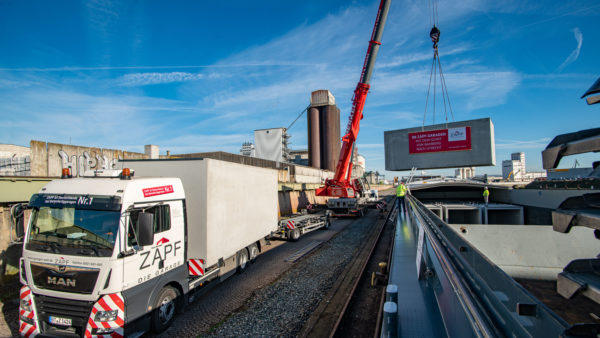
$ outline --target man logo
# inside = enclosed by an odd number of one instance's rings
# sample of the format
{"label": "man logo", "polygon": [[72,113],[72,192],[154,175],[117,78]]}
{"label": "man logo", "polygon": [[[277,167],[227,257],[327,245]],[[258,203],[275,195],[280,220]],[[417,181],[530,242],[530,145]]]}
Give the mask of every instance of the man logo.
{"label": "man logo", "polygon": [[62,273],[64,273],[66,270],[66,266],[62,265],[58,266],[58,271]]}
{"label": "man logo", "polygon": [[75,287],[76,285],[76,279],[58,277],[48,276],[47,279],[47,284],[50,284],[60,286]]}

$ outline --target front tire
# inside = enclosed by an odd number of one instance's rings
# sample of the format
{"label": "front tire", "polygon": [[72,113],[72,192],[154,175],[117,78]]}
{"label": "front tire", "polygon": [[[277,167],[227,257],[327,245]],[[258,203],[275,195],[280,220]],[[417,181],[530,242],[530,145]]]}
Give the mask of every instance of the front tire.
{"label": "front tire", "polygon": [[179,293],[175,288],[169,286],[165,286],[160,292],[154,307],[155,309],[152,315],[152,331],[156,333],[160,333],[166,330],[172,323],[175,316],[176,310],[176,304]]}

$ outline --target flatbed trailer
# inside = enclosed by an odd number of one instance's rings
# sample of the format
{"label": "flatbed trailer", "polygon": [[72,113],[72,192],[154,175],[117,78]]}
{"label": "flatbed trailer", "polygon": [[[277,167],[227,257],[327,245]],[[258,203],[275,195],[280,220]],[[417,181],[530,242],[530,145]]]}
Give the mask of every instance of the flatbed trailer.
{"label": "flatbed trailer", "polygon": [[290,241],[296,241],[303,235],[318,229],[326,229],[330,227],[330,222],[331,211],[327,210],[316,214],[298,214],[283,218],[279,222],[279,229],[271,234],[271,237],[279,239],[286,239]]}

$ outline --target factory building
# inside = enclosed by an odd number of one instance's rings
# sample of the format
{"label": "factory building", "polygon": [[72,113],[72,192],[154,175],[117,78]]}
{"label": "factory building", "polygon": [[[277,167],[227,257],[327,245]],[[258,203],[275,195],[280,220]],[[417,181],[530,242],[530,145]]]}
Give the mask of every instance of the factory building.
{"label": "factory building", "polygon": [[287,162],[289,157],[288,140],[290,136],[287,133],[286,128],[272,128],[268,129],[254,130],[255,152],[257,158],[265,159],[277,162]]}
{"label": "factory building", "polygon": [[309,166],[308,151],[308,149],[304,149],[302,150],[290,150],[290,153],[289,162],[296,164],[305,166]]}
{"label": "factory building", "polygon": [[464,168],[459,168],[455,169],[455,177],[458,179],[464,180],[473,178],[475,175],[475,167],[462,167]]}

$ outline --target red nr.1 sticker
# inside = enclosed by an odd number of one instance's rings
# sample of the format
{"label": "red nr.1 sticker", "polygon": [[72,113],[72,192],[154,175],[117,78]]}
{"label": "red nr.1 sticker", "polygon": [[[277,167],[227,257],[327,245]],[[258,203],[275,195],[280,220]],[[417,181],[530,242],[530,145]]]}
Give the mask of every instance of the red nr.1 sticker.
{"label": "red nr.1 sticker", "polygon": [[172,193],[174,192],[173,187],[172,185],[166,185],[168,186],[164,186],[148,188],[143,189],[143,193],[144,197],[150,197],[159,195]]}

